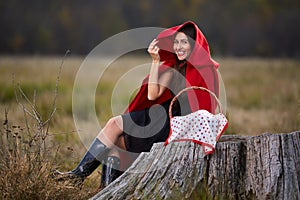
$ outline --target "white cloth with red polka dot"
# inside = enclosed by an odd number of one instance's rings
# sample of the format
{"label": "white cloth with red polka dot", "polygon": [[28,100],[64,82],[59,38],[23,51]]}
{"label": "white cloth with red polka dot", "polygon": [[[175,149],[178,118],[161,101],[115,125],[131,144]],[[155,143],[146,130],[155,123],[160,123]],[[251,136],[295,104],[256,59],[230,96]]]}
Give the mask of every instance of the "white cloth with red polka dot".
{"label": "white cloth with red polka dot", "polygon": [[168,139],[166,140],[165,145],[169,144],[170,142],[181,141],[191,141],[198,144],[202,145],[205,155],[213,153],[216,145],[217,141],[226,129],[228,125],[228,121],[222,112],[215,115],[211,113],[206,110],[199,110],[193,113],[183,116],[176,116],[171,118],[170,121],[171,127]]}

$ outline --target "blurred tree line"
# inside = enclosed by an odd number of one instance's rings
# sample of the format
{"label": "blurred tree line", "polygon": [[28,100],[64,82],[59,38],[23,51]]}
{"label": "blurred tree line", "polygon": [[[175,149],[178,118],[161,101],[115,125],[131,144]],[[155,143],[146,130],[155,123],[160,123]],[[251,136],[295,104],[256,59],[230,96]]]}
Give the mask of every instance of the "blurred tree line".
{"label": "blurred tree line", "polygon": [[288,57],[300,57],[300,0],[173,0],[169,1],[159,0],[146,1],[128,0],[89,0],[85,1],[79,0],[66,0],[62,1],[56,0],[12,0],[6,1],[0,0],[0,54],[62,54],[69,48],[73,54],[86,54],[102,41],[109,37],[122,31],[134,28],[152,26],[165,28],[179,24],[187,20],[191,20],[197,23],[206,36],[214,54],[229,56],[255,56]]}

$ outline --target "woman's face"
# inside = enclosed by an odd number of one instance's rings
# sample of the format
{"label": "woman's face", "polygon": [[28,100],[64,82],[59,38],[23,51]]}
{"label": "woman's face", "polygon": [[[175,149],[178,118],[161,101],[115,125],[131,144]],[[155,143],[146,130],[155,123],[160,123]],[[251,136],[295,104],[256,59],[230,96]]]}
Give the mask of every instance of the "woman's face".
{"label": "woman's face", "polygon": [[188,38],[184,33],[180,32],[175,36],[175,37],[174,41],[173,46],[174,51],[177,56],[179,60],[184,60],[188,58],[191,52],[191,45],[188,40]]}

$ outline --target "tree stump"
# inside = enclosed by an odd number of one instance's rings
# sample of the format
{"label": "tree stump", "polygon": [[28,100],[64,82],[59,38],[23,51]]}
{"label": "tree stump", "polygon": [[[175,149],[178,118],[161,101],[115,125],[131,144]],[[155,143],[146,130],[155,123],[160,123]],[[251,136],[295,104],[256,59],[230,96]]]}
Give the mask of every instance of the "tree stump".
{"label": "tree stump", "polygon": [[142,153],[122,176],[98,193],[92,199],[192,199],[273,199],[300,200],[300,131],[287,134],[272,134],[266,133],[259,136],[231,136],[225,135],[221,137],[216,146],[215,152],[211,155],[205,156],[201,146],[190,142],[175,142],[165,146],[161,143],[154,144],[150,152]]}

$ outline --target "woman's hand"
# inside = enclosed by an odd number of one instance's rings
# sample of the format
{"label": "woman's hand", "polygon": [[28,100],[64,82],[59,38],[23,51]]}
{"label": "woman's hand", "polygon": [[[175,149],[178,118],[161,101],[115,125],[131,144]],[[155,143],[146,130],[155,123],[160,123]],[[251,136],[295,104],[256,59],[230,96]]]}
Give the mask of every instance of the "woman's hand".
{"label": "woman's hand", "polygon": [[158,51],[159,53],[159,47],[157,45],[159,41],[156,39],[154,39],[150,44],[148,48],[148,52],[151,56],[154,62],[159,63],[160,61],[160,57]]}
{"label": "woman's hand", "polygon": [[159,53],[159,48],[157,45],[159,41],[155,38],[150,44],[148,48],[148,51],[151,56],[153,60],[152,61],[149,77],[148,84],[148,99],[151,100],[155,100],[161,96],[168,86],[169,83],[172,77],[172,72],[171,70],[167,70],[161,74],[159,74],[160,57],[158,51]]}

